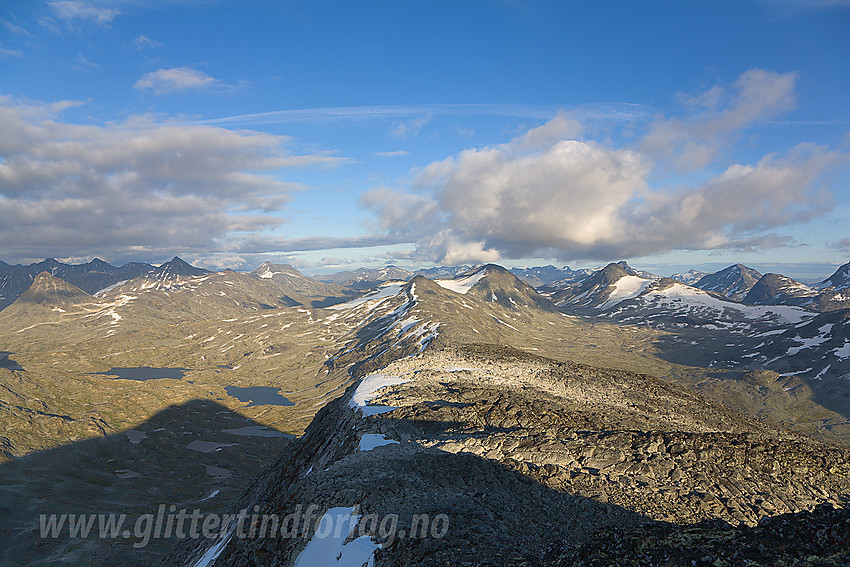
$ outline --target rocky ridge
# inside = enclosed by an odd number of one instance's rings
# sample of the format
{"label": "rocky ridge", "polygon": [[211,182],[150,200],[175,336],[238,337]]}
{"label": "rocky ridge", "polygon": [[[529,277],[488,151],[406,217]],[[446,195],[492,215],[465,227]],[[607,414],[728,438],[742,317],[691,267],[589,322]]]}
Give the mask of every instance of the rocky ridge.
{"label": "rocky ridge", "polygon": [[[374,565],[568,565],[580,563],[582,543],[592,550],[597,537],[611,528],[662,530],[681,535],[686,526],[713,520],[732,533],[758,525],[765,518],[814,510],[820,504],[840,506],[850,489],[848,452],[747,418],[664,381],[637,374],[549,360],[502,347],[470,347],[430,352],[395,362],[363,379],[319,412],[303,437],[293,442],[273,468],[253,485],[236,507],[284,516],[296,506],[357,507],[362,514],[398,514],[400,526],[408,525],[414,514],[448,515],[452,524],[445,537],[408,539],[366,532],[377,544]],[[234,538],[223,548],[215,565],[290,565],[302,552],[312,531],[299,538]],[[166,560],[188,565],[209,546],[195,542],[177,550]]]}

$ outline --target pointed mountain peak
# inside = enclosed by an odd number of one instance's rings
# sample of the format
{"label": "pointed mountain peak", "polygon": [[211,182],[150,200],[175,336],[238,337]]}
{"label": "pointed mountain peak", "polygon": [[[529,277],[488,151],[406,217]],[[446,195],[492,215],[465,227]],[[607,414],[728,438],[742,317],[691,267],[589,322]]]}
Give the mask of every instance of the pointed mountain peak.
{"label": "pointed mountain peak", "polygon": [[782,304],[804,306],[810,303],[817,292],[805,285],[787,276],[774,273],[768,273],[763,275],[742,300],[745,304],[761,305]]}
{"label": "pointed mountain peak", "polygon": [[81,289],[45,271],[37,275],[34,279],[32,284],[27,291],[22,294],[16,301],[16,303],[27,304],[37,303],[38,304],[61,304],[76,303],[91,300],[93,297]]}
{"label": "pointed mountain peak", "polygon": [[629,275],[635,275],[634,271],[631,268],[624,260],[616,263],[610,263],[599,271],[601,282],[605,285],[613,284],[620,280],[623,277]]}
{"label": "pointed mountain peak", "polygon": [[[542,296],[531,286],[520,279],[514,274],[500,265],[494,264],[487,264],[472,270],[450,282],[455,282],[471,296],[484,301],[495,302],[506,308],[513,309],[524,307],[533,307],[547,311],[555,310],[554,304]],[[447,287],[442,282],[436,282]]]}
{"label": "pointed mountain peak", "polygon": [[306,278],[304,275],[292,266],[288,264],[277,264],[266,261],[251,272],[255,276],[265,279],[270,279],[279,274],[290,276]]}
{"label": "pointed mountain peak", "polygon": [[181,276],[198,276],[212,273],[208,270],[196,267],[186,262],[177,256],[171,260],[163,264],[157,268],[151,273],[150,277],[161,281],[170,279],[174,279]]}
{"label": "pointed mountain peak", "polygon": [[742,300],[752,288],[763,276],[760,272],[742,264],[733,264],[717,272],[702,277],[694,286],[700,289],[720,294],[730,299],[738,301]]}
{"label": "pointed mountain peak", "polygon": [[627,273],[632,275],[636,275],[636,273],[634,269],[630,266],[626,260],[622,260],[614,264],[621,268]]}

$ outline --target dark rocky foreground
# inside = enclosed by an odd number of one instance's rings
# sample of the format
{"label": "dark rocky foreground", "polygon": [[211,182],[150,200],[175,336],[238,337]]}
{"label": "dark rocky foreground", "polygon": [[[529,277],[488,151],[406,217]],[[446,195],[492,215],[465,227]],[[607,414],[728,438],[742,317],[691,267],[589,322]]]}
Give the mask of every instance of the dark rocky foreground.
{"label": "dark rocky foreground", "polygon": [[[282,517],[313,505],[319,512],[338,507],[355,508],[362,518],[352,537],[365,534],[382,546],[374,555],[374,565],[842,565],[850,555],[848,512],[842,507],[850,491],[848,451],[763,424],[666,382],[648,376],[544,359],[497,347],[472,347],[434,352],[398,361],[369,376],[319,412],[303,437],[289,444],[278,462],[250,487],[233,509]],[[214,565],[292,565],[308,545],[319,518],[297,537],[257,537],[259,525],[246,538],[232,537],[223,548]],[[174,549],[163,565],[193,565],[215,542],[194,539]],[[426,515],[430,522],[445,514],[448,527],[409,538],[409,528]],[[383,529],[367,519],[380,518],[395,517],[395,530]],[[377,439],[386,444],[373,448],[365,441]]]}
{"label": "dark rocky foreground", "polygon": [[616,530],[601,533],[590,542],[568,551],[551,552],[545,564],[560,567],[589,567],[615,565],[642,567],[652,567],[662,565],[709,565],[718,567],[747,566],[781,567],[800,566],[845,566],[850,564],[850,511],[823,503],[812,510],[766,517],[755,527],[730,525],[719,521],[708,521],[692,526],[678,526],[670,524],[653,524],[630,530]]}

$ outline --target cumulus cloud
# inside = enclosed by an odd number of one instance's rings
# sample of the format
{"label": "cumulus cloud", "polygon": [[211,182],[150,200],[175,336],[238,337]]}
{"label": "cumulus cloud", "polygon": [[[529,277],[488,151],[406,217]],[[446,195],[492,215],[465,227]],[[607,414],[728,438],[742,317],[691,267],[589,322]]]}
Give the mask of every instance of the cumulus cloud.
{"label": "cumulus cloud", "polygon": [[[732,94],[715,89],[685,102],[699,111],[695,118],[667,119],[659,116],[649,129],[643,144],[627,148],[581,139],[581,125],[565,113],[505,144],[471,149],[423,168],[410,190],[378,188],[363,194],[362,203],[376,213],[378,226],[389,235],[416,243],[418,258],[450,264],[487,261],[542,255],[566,260],[585,259],[607,260],[665,252],[675,249],[754,249],[788,245],[790,239],[775,232],[781,227],[815,217],[831,208],[831,195],[821,184],[825,174],[847,157],[825,148],[803,143],[781,154],[765,156],[753,164],[732,163],[718,169],[715,141],[793,105],[793,76],[751,71],[739,77]],[[691,165],[712,163],[715,175],[704,173],[704,182],[688,187],[666,187],[653,173],[667,157],[686,158]]]}
{"label": "cumulus cloud", "polygon": [[54,16],[66,22],[85,21],[94,23],[103,26],[108,26],[120,13],[117,9],[106,7],[93,5],[88,3],[75,0],[61,0],[47,3]]}
{"label": "cumulus cloud", "polygon": [[0,246],[7,257],[68,256],[84,253],[116,257],[157,257],[157,251],[171,252],[206,250],[234,253],[236,239],[273,229],[283,221],[277,214],[299,186],[279,180],[280,172],[288,167],[339,161],[324,154],[293,156],[284,150],[287,137],[198,125],[188,126],[139,117],[104,125],[76,124],[61,121],[61,111],[80,103],[64,102],[49,104],[24,103],[0,96],[0,166]]}
{"label": "cumulus cloud", "polygon": [[201,71],[185,67],[161,69],[147,73],[138,80],[133,86],[136,90],[149,90],[157,94],[166,94],[184,91],[197,90],[205,90],[220,87],[220,81]]}

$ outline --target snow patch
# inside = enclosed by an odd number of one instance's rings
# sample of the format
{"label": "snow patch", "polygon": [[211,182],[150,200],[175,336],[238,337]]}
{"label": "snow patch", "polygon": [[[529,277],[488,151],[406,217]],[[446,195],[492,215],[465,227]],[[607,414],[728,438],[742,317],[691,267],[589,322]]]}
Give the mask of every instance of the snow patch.
{"label": "snow patch", "polygon": [[391,444],[398,444],[399,442],[394,440],[388,439],[382,434],[367,434],[362,435],[359,444],[359,451],[370,451],[381,446]]}
{"label": "snow patch", "polygon": [[379,303],[391,297],[395,296],[402,290],[404,283],[397,282],[382,284],[378,289],[362,297],[340,304],[327,307],[329,309],[337,310],[348,309],[352,309],[368,302],[375,301]]}
{"label": "snow patch", "polygon": [[599,309],[605,310],[623,301],[634,298],[640,295],[652,281],[632,275],[627,275],[619,279],[614,285],[615,286],[607,300]]}
{"label": "snow patch", "polygon": [[483,269],[469,276],[457,279],[439,280],[435,280],[435,282],[442,287],[461,294],[465,294],[486,275],[487,271]]}
{"label": "snow patch", "polygon": [[374,552],[381,548],[380,544],[373,542],[369,536],[363,535],[347,543],[344,542],[354,531],[360,519],[359,515],[354,514],[355,508],[338,507],[329,509],[322,517],[313,536],[306,546],[297,557],[293,567],[363,567],[363,565],[374,566]]}
{"label": "snow patch", "polygon": [[397,408],[389,406],[368,406],[367,403],[376,397],[379,390],[388,387],[403,384],[411,380],[395,376],[380,374],[372,374],[362,379],[349,401],[349,407],[353,409],[360,409],[363,414],[367,416],[376,415],[392,411]]}
{"label": "snow patch", "polygon": [[850,340],[841,347],[834,349],[833,352],[834,355],[839,358],[846,358],[850,357]]}
{"label": "snow patch", "polygon": [[216,544],[205,552],[192,567],[209,567],[213,565],[233,535],[232,529],[227,535]]}

